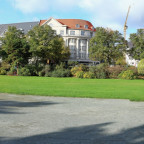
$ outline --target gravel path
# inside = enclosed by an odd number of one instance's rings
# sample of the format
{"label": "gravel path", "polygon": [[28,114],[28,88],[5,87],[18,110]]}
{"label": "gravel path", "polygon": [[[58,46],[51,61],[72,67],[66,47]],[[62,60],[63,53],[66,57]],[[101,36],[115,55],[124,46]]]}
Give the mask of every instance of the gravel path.
{"label": "gravel path", "polygon": [[9,94],[0,94],[0,144],[144,144],[144,102],[131,102],[128,100],[100,99],[74,98],[52,97],[28,96],[24,96]]}

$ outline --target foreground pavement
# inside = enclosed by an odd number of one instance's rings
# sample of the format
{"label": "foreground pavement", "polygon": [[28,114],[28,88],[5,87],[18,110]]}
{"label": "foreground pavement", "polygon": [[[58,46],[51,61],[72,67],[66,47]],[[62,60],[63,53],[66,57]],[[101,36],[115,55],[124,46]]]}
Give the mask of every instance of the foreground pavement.
{"label": "foreground pavement", "polygon": [[76,98],[49,97],[31,96],[23,96],[8,94],[0,94],[0,144],[144,144],[144,102],[131,102],[128,100],[98,99]]}

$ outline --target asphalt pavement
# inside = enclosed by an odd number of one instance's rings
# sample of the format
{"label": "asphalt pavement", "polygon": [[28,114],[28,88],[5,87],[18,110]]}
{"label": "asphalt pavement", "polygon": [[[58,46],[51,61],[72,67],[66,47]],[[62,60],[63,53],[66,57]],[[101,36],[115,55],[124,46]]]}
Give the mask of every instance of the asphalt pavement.
{"label": "asphalt pavement", "polygon": [[128,100],[102,99],[76,98],[53,97],[35,96],[28,96],[9,94],[0,94],[0,144],[144,144],[144,102],[132,102]]}

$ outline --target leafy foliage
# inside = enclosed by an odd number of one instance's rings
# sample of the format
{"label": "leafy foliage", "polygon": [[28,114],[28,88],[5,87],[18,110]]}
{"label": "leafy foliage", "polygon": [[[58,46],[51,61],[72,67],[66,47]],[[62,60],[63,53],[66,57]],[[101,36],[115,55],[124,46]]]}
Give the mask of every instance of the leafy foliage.
{"label": "leafy foliage", "polygon": [[28,63],[28,59],[30,58],[31,54],[29,51],[29,46],[24,34],[24,33],[19,30],[15,27],[8,27],[8,31],[4,34],[4,37],[0,38],[0,39],[2,43],[2,47],[0,51],[1,51],[0,53],[4,62],[6,62],[13,66],[16,66],[17,64],[21,66],[23,66]]}
{"label": "leafy foliage", "polygon": [[95,75],[91,72],[85,72],[83,76],[83,78],[86,78],[91,79],[95,78]]}
{"label": "leafy foliage", "polygon": [[27,38],[29,42],[30,46],[30,52],[32,52],[33,56],[34,57],[38,60],[45,64],[48,63],[59,63],[64,60],[68,59],[70,55],[70,52],[68,47],[65,47],[65,45],[62,37],[60,37],[57,35],[56,35],[54,30],[52,30],[50,26],[46,25],[44,26],[35,26],[32,30],[31,29],[27,35]]}
{"label": "leafy foliage", "polygon": [[138,28],[137,33],[130,34],[130,41],[132,42],[133,46],[129,51],[130,54],[134,59],[139,60],[144,58],[144,30],[143,29],[139,29]]}
{"label": "leafy foliage", "polygon": [[123,52],[124,53],[126,48],[125,41],[121,34],[117,31],[114,31],[100,27],[99,27],[97,28],[96,29],[96,33],[94,37],[90,40],[89,56],[91,60],[105,61],[103,62],[110,64],[116,63],[115,62],[118,58],[123,56]]}
{"label": "leafy foliage", "polygon": [[118,78],[119,75],[123,70],[124,72],[125,68],[121,66],[118,65],[113,67],[108,67],[107,69],[108,77],[111,78]]}
{"label": "leafy foliage", "polygon": [[20,76],[31,76],[30,70],[28,68],[24,67],[22,68],[20,68],[18,74]]}
{"label": "leafy foliage", "polygon": [[76,66],[71,69],[71,72],[73,76],[76,76],[76,73],[79,72],[87,72],[88,71],[88,67],[82,64],[77,66]]}
{"label": "leafy foliage", "polygon": [[100,64],[96,66],[92,66],[89,68],[89,72],[93,73],[95,77],[95,78],[100,79],[105,79],[107,75],[106,72],[106,67],[108,67],[104,64]]}
{"label": "leafy foliage", "polygon": [[84,72],[83,71],[80,71],[76,72],[76,77],[79,78],[83,78],[84,76]]}
{"label": "leafy foliage", "polygon": [[139,62],[138,67],[138,73],[142,75],[144,75],[144,59],[143,59]]}
{"label": "leafy foliage", "polygon": [[0,75],[6,75],[7,72],[6,71],[4,68],[0,68]]}
{"label": "leafy foliage", "polygon": [[69,69],[65,69],[65,67],[64,63],[59,64],[61,65],[56,65],[55,69],[53,70],[55,71],[52,71],[50,76],[53,77],[70,77],[71,75],[71,71]]}
{"label": "leafy foliage", "polygon": [[118,58],[116,62],[116,65],[124,66],[128,65],[126,63],[125,57],[123,56],[119,58]]}
{"label": "leafy foliage", "polygon": [[129,80],[135,79],[135,77],[133,71],[129,70],[125,70],[127,71],[123,71],[119,76],[120,79],[124,79]]}

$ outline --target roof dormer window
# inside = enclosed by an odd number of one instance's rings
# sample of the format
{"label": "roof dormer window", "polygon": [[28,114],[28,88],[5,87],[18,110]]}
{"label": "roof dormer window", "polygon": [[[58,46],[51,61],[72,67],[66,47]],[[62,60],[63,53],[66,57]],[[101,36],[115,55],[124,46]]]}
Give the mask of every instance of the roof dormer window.
{"label": "roof dormer window", "polygon": [[84,25],[85,29],[88,29],[88,25]]}
{"label": "roof dormer window", "polygon": [[76,24],[76,28],[80,28],[80,25],[78,24]]}

